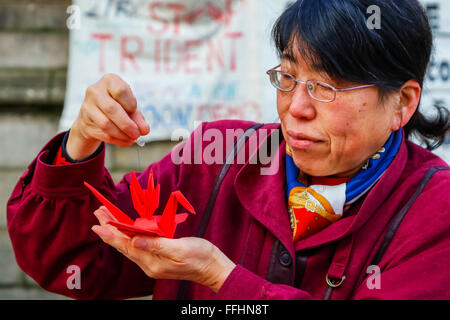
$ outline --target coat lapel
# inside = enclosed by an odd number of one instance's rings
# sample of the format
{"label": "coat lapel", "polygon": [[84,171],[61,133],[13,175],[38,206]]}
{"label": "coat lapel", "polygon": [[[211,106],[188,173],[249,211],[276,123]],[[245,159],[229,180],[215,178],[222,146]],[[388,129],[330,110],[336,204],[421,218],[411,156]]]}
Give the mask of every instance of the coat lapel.
{"label": "coat lapel", "polygon": [[[281,141],[278,148],[272,158],[272,161],[278,161],[278,170],[276,170],[270,175],[265,175],[261,174],[261,169],[268,166],[264,166],[259,162],[256,164],[251,164],[248,160],[238,172],[234,181],[234,185],[237,196],[244,208],[260,223],[274,235],[285,247],[292,255],[293,251],[292,235],[286,203],[285,194],[285,141],[281,139],[282,134],[280,129],[279,133]],[[270,131],[267,136],[259,141],[259,147],[264,143],[268,143],[268,139],[271,135]],[[255,150],[254,154],[249,156],[249,160],[256,154],[257,150]],[[279,131],[279,124],[277,128]]]}

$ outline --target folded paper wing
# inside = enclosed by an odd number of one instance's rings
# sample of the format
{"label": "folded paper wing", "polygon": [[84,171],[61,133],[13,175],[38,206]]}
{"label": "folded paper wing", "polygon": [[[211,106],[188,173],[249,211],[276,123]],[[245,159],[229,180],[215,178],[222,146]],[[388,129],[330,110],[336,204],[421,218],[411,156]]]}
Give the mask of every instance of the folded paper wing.
{"label": "folded paper wing", "polygon": [[[160,229],[157,225],[157,221],[159,220],[160,216],[155,216],[154,225],[145,223],[142,219],[137,219],[134,225],[131,225],[114,221],[110,221],[107,223],[114,226],[122,232],[126,234],[131,237],[138,235],[155,236],[162,236],[168,238],[173,238],[173,234],[167,233]],[[174,228],[175,229],[177,224],[183,222],[188,218],[188,213],[176,214]]]}
{"label": "folded paper wing", "polygon": [[134,221],[127,215],[109,201],[94,188],[86,182],[84,183],[104,206],[106,207],[117,220],[107,222],[125,234],[132,237],[137,235],[158,236],[173,238],[175,231],[177,225],[185,221],[189,214],[185,213],[177,214],[178,203],[191,213],[195,215],[195,211],[192,206],[180,191],[172,192],[161,216],[155,216],[153,215],[159,205],[160,189],[160,185],[154,186],[153,173],[151,169],[150,172],[146,190],[142,189],[134,173],[131,174],[130,192],[133,204],[140,217]]}
{"label": "folded paper wing", "polygon": [[188,215],[187,213],[181,214],[176,214],[178,204],[180,204],[191,213],[195,213],[194,209],[181,193],[180,191],[176,191],[171,194],[167,204],[158,222],[158,225],[168,238],[173,238],[176,227],[177,224],[185,221]]}
{"label": "folded paper wing", "polygon": [[119,222],[129,224],[133,224],[134,222],[131,218],[114,205],[102,195],[93,187],[86,182],[84,182],[85,186],[87,186],[96,197],[111,213]]}

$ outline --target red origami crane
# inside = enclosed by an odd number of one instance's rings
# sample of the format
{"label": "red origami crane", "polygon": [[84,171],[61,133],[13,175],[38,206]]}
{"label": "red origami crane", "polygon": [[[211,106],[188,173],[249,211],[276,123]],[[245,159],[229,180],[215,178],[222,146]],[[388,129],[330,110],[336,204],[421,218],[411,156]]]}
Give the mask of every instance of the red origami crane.
{"label": "red origami crane", "polygon": [[84,183],[93,193],[97,198],[111,213],[117,220],[108,222],[125,234],[132,237],[138,235],[161,236],[168,238],[173,238],[175,231],[177,225],[185,221],[188,217],[188,213],[184,213],[176,214],[178,205],[180,204],[191,213],[196,214],[192,206],[180,191],[172,192],[164,210],[161,216],[156,216],[153,215],[159,205],[160,185],[154,187],[153,174],[151,169],[146,190],[142,189],[133,171],[131,173],[131,180],[130,191],[134,207],[141,217],[134,221],[127,215],[109,201],[94,188],[86,182]]}

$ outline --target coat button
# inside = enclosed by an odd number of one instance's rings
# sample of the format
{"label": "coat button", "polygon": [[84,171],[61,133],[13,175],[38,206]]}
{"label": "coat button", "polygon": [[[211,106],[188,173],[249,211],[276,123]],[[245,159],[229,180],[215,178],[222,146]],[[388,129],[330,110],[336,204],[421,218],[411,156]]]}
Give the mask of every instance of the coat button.
{"label": "coat button", "polygon": [[285,267],[290,267],[292,263],[292,260],[290,255],[289,252],[283,250],[280,254],[279,259],[281,265]]}

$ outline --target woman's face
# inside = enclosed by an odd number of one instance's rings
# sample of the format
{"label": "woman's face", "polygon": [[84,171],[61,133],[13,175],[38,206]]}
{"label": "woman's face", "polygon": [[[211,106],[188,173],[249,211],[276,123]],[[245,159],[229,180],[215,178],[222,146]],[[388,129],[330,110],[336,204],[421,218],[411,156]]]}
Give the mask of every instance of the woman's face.
{"label": "woman's face", "polygon": [[[294,162],[303,172],[313,176],[334,176],[345,177],[355,175],[367,160],[383,146],[396,126],[395,104],[400,102],[395,100],[395,96],[388,97],[382,103],[376,86],[344,92],[337,92],[335,101],[327,103],[317,101],[310,97],[305,85],[297,84],[292,92],[277,92],[277,107],[282,127],[284,138],[292,150]],[[281,66],[282,70],[291,74],[298,80],[320,80],[328,83],[337,88],[347,88],[362,85],[353,83],[337,82],[311,69],[298,54],[294,57],[288,55],[283,57]]]}

